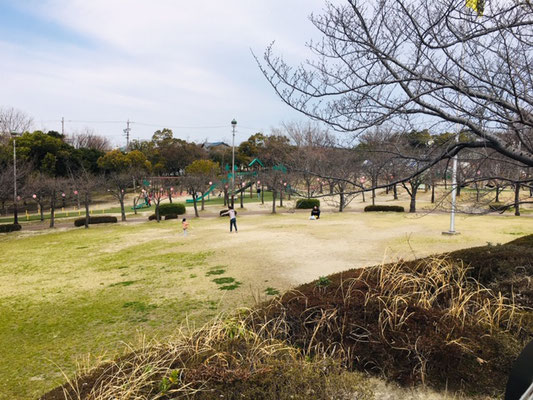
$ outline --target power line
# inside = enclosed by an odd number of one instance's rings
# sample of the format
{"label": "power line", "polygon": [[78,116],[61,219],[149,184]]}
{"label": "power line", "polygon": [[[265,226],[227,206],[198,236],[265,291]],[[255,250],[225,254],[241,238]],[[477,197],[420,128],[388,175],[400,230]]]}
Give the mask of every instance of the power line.
{"label": "power line", "polygon": [[[137,121],[129,121],[130,124],[135,124],[141,126],[161,128],[182,129],[221,129],[228,128],[227,124],[222,125],[200,126],[196,126],[192,125],[188,126],[184,126],[169,124],[153,123]],[[127,123],[127,121],[121,120],[67,120],[63,118],[59,120],[41,120],[41,122],[61,122],[63,125],[65,122],[74,123],[80,123],[103,124],[122,124]],[[242,129],[261,131],[262,129],[252,127],[242,126],[238,127]]]}

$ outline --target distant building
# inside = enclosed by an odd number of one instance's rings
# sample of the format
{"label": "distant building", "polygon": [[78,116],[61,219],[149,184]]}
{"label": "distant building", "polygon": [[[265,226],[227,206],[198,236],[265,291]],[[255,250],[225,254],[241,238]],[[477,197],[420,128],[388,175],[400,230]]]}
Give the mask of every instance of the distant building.
{"label": "distant building", "polygon": [[227,144],[223,142],[205,142],[200,146],[203,148],[208,151],[222,149],[232,147]]}

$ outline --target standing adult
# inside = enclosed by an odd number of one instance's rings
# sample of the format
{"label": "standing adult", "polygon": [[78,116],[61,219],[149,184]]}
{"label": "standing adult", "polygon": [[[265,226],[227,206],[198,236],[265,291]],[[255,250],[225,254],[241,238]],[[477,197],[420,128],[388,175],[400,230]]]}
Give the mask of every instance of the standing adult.
{"label": "standing adult", "polygon": [[236,221],[236,213],[233,207],[231,206],[229,206],[228,214],[230,218],[230,234],[232,231],[233,227],[235,227],[235,232],[238,233]]}

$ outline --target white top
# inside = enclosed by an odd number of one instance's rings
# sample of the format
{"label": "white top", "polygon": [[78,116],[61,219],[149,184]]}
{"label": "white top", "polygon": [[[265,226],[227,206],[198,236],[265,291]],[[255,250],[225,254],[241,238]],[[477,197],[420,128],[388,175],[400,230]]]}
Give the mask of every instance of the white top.
{"label": "white top", "polygon": [[232,219],[236,218],[235,210],[233,209],[229,209],[229,215],[230,219]]}

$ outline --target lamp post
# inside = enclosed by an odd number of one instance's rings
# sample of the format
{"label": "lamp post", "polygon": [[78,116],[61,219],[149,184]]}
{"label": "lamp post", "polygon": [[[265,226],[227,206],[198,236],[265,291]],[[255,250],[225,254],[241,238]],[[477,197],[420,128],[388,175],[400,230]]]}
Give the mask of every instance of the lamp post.
{"label": "lamp post", "polygon": [[16,132],[11,132],[11,134],[13,142],[13,161],[14,183],[14,195],[13,199],[14,215],[14,224],[18,224],[18,220],[17,195],[17,179],[16,158]]}
{"label": "lamp post", "polygon": [[234,195],[235,175],[235,153],[234,149],[235,135],[235,130],[237,123],[237,122],[234,118],[231,122],[232,128],[232,184],[231,191],[232,189],[231,203],[232,209],[234,206]]}

